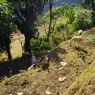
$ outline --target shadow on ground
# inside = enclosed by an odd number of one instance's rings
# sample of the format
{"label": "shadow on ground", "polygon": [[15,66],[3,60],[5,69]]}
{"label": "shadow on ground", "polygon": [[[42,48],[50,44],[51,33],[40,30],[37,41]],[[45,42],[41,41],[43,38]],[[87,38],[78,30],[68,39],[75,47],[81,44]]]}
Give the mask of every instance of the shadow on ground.
{"label": "shadow on ground", "polygon": [[26,54],[24,55],[20,58],[14,60],[10,62],[8,61],[0,63],[0,78],[2,78],[4,76],[8,76],[13,75],[19,73],[20,73],[21,70],[27,70],[28,67],[31,66],[31,55],[28,55]]}
{"label": "shadow on ground", "polygon": [[[16,59],[10,62],[8,61],[0,63],[0,78],[1,80],[3,76],[9,76],[17,74],[28,69],[28,67],[30,67],[32,63],[31,60],[31,55],[27,54],[25,54],[20,58]],[[58,48],[54,50],[49,53],[48,56],[50,60],[57,64],[58,63],[61,61],[60,57],[58,56],[59,52],[61,54],[67,54],[66,50],[61,48]],[[45,60],[42,60],[39,64],[43,62]],[[40,57],[42,57],[41,54]]]}

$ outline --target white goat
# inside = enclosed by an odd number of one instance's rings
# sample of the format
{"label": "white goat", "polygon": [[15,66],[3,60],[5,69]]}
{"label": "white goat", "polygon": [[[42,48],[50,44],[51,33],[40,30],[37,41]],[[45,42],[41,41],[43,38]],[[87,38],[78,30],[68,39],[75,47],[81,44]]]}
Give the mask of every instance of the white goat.
{"label": "white goat", "polygon": [[82,34],[83,32],[83,30],[79,30],[78,32],[78,36]]}
{"label": "white goat", "polygon": [[72,42],[73,41],[81,42],[83,39],[83,37],[79,36],[74,36],[69,42],[71,46]]}

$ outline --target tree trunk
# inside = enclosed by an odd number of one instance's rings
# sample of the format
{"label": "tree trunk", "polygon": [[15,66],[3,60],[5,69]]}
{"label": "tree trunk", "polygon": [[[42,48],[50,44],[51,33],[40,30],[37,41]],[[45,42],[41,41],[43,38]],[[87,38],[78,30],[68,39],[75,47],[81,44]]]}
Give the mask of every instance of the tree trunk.
{"label": "tree trunk", "polygon": [[51,29],[52,23],[52,10],[53,0],[49,0],[49,5],[50,15],[50,19],[49,28],[47,36],[47,40],[49,41]]}
{"label": "tree trunk", "polygon": [[6,44],[6,51],[8,54],[8,60],[11,61],[12,61],[12,57],[10,49],[10,44]]}
{"label": "tree trunk", "polygon": [[94,0],[91,0],[92,6],[92,10],[95,11]]}
{"label": "tree trunk", "polygon": [[14,74],[15,68],[14,70],[14,65],[12,61],[12,57],[10,49],[10,44],[6,44],[6,51],[8,55],[8,59],[9,63],[8,61],[9,71],[13,72],[11,73]]}
{"label": "tree trunk", "polygon": [[25,46],[24,44],[25,48],[25,51],[30,53],[31,55],[30,43],[31,38],[29,36],[25,35]]}
{"label": "tree trunk", "polygon": [[44,24],[44,30],[47,35],[47,33],[46,29],[47,31],[46,26],[44,22],[43,26]]}
{"label": "tree trunk", "polygon": [[12,57],[11,53],[9,49],[6,50],[8,54],[8,60],[11,61],[12,61]]}

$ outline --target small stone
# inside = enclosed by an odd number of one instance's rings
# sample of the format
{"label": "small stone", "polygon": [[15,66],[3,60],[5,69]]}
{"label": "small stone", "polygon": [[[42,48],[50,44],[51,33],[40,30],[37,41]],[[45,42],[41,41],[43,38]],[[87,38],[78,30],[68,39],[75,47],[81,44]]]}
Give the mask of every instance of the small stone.
{"label": "small stone", "polygon": [[59,63],[63,66],[66,66],[68,64],[65,62],[61,62]]}
{"label": "small stone", "polygon": [[58,80],[60,82],[62,82],[66,80],[66,77],[64,75],[63,77],[59,77]]}
{"label": "small stone", "polygon": [[58,69],[61,70],[65,67],[61,67],[61,68]]}
{"label": "small stone", "polygon": [[24,95],[22,92],[21,93],[17,93],[17,95]]}
{"label": "small stone", "polygon": [[48,90],[46,90],[45,94],[48,95],[52,95],[52,93]]}
{"label": "small stone", "polygon": [[28,71],[32,69],[33,68],[35,64],[32,64],[28,69]]}

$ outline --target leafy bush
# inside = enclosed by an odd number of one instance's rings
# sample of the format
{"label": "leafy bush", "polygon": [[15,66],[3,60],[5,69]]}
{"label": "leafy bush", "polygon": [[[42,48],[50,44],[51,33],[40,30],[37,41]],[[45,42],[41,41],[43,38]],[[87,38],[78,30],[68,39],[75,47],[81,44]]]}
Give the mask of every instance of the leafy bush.
{"label": "leafy bush", "polygon": [[74,13],[73,7],[71,7],[66,11],[64,12],[64,16],[68,17],[69,20],[68,23],[72,23],[73,22],[75,17],[74,18],[75,11]]}
{"label": "leafy bush", "polygon": [[49,42],[47,42],[47,38],[45,37],[41,37],[37,39],[32,38],[34,39],[31,39],[30,43],[31,47],[31,53],[34,55],[38,55],[42,53],[46,53],[47,51],[51,49],[51,46]]}
{"label": "leafy bush", "polygon": [[75,13],[75,18],[73,24],[76,30],[80,29],[84,29],[83,30],[91,27],[92,26],[91,13],[90,11],[84,10],[80,12],[79,11],[76,15]]}
{"label": "leafy bush", "polygon": [[55,28],[57,32],[58,30],[60,32],[63,28],[64,30],[64,24],[63,23],[59,23],[58,26],[57,24]]}
{"label": "leafy bush", "polygon": [[[59,17],[63,16],[66,11],[70,9],[70,6],[67,4],[63,4],[62,6],[55,8],[52,9],[52,18],[53,20],[57,20]],[[49,23],[50,17],[49,19],[50,13],[49,11],[45,13],[41,18],[41,22]]]}
{"label": "leafy bush", "polygon": [[63,40],[61,36],[59,36],[56,34],[57,35],[52,35],[52,40],[55,46],[56,45],[58,45],[61,41],[62,43],[62,39]]}
{"label": "leafy bush", "polygon": [[60,23],[61,24],[56,25],[54,29],[54,30],[51,35],[52,41],[54,45],[58,45],[59,43],[63,41],[64,34],[63,36],[63,34],[64,24]]}

